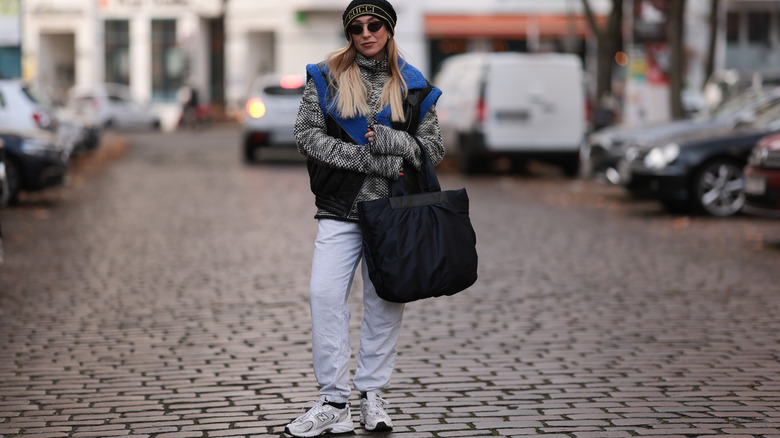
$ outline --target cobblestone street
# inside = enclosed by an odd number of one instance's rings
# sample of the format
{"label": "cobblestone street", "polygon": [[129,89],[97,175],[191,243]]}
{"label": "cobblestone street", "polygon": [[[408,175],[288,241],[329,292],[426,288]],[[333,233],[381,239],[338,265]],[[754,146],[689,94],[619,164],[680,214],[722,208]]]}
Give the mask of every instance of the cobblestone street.
{"label": "cobblestone street", "polygon": [[[237,128],[217,126],[202,132],[130,134],[103,145],[95,157],[87,157],[62,189],[30,196],[1,212],[6,264],[0,266],[0,436],[70,437],[278,437],[318,394],[311,363],[308,286],[316,224],[305,164],[293,154],[249,166],[241,163]],[[421,437],[534,436],[593,438],[714,436],[780,438],[780,221],[741,216],[729,220],[668,214],[652,203],[627,201],[619,189],[590,181],[566,180],[552,173],[464,177],[443,168],[440,177],[443,188],[468,188],[480,259],[480,279],[462,294],[407,305],[392,387],[384,394],[396,430],[376,435],[356,426],[356,436]],[[362,315],[360,275],[351,296],[354,351]],[[359,401],[355,394],[351,409],[357,426]]]}

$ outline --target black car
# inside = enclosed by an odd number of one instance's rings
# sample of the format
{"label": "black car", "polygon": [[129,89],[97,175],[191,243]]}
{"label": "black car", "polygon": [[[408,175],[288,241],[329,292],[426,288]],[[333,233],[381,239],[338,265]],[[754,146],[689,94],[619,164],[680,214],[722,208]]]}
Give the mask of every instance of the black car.
{"label": "black car", "polygon": [[604,176],[610,182],[620,185],[622,176],[618,170],[618,166],[627,150],[633,145],[645,145],[676,136],[710,132],[715,129],[730,128],[754,117],[758,113],[780,101],[780,87],[763,89],[749,89],[725,101],[713,109],[705,111],[690,119],[636,126],[616,126],[608,127],[590,134],[584,143],[581,157],[587,174],[596,177]]}
{"label": "black car", "polygon": [[700,133],[669,138],[664,144],[642,149],[635,148],[626,152],[627,170],[624,185],[634,196],[657,199],[675,209],[692,207],[696,210],[715,216],[730,216],[739,212],[745,202],[745,187],[743,169],[752,150],[761,138],[780,129],[780,104],[771,107],[749,122],[740,123],[735,129],[724,128],[705,133]]}
{"label": "black car", "polygon": [[20,190],[29,191],[35,191],[62,184],[67,170],[67,154],[62,146],[57,143],[55,138],[50,139],[46,136],[31,136],[4,132],[0,132],[0,139],[5,143],[5,155],[4,160],[8,191],[7,196],[9,203],[16,203]]}

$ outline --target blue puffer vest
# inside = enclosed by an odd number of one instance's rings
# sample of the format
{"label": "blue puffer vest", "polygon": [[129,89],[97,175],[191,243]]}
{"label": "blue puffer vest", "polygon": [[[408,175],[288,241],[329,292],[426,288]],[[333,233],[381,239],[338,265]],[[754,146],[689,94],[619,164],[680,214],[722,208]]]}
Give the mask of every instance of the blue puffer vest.
{"label": "blue puffer vest", "polygon": [[[362,187],[366,174],[331,167],[319,162],[309,159],[307,165],[310,178],[310,187],[315,196],[315,205],[343,219],[348,217],[354,202]],[[399,65],[402,65],[401,73],[407,83],[408,93],[404,103],[405,122],[394,122],[390,120],[391,111],[389,104],[376,115],[377,122],[398,130],[403,130],[414,135],[420,122],[441,95],[441,91],[429,83],[419,70],[399,59]],[[324,62],[319,64],[308,64],[307,69],[307,76],[314,81],[317,88],[320,106],[325,117],[328,135],[355,144],[366,144],[365,134],[368,126],[366,118],[362,116],[350,119],[344,119],[337,114],[329,88],[330,76]]]}

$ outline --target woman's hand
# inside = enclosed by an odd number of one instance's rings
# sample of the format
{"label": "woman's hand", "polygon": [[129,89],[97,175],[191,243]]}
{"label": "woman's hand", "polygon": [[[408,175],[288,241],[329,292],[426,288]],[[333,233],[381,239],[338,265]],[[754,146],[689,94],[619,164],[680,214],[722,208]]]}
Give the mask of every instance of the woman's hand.
{"label": "woman's hand", "polygon": [[370,127],[368,127],[367,130],[368,131],[365,135],[365,137],[370,145],[371,144],[372,144],[374,140],[375,134],[374,130]]}

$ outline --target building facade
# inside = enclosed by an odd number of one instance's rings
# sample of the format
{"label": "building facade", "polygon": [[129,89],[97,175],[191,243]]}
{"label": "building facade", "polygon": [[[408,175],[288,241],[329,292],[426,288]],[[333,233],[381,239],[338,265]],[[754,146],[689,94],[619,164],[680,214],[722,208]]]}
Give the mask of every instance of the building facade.
{"label": "building facade", "polygon": [[[340,23],[347,0],[91,0],[0,0],[0,74],[19,75],[61,101],[70,87],[105,82],[129,84],[135,100],[153,103],[170,114],[167,124],[174,123],[177,91],[185,85],[197,88],[203,100],[225,105],[227,110],[238,113],[249,86],[257,75],[268,72],[303,74],[306,63],[317,62],[346,43]],[[590,72],[595,75],[595,40],[583,12],[581,0],[392,0],[398,15],[396,38],[408,59],[431,77],[444,58],[467,51],[562,51],[580,54]],[[722,0],[716,69],[772,72],[780,69],[780,1],[754,0]],[[667,118],[664,90],[669,88],[657,71],[663,71],[668,52],[661,46],[639,45],[629,37],[627,51],[632,62],[624,67],[616,66],[618,80],[626,81],[626,94],[633,90],[642,107],[635,111],[638,121]],[[700,90],[704,79],[710,0],[687,0],[686,19],[687,86]],[[612,0],[588,0],[603,25],[611,7]],[[648,10],[666,0],[624,0],[626,15],[630,20],[637,4],[648,3]],[[16,71],[6,65],[17,65]]]}
{"label": "building facade", "polygon": [[0,0],[0,78],[12,78],[21,76],[21,0]]}
{"label": "building facade", "polygon": [[[406,58],[429,76],[433,76],[444,57],[469,51],[566,51],[578,53],[585,58],[592,40],[587,22],[582,12],[581,0],[426,0],[392,0],[398,16],[396,38]],[[329,53],[343,46],[346,42],[340,22],[347,0],[289,0],[283,3],[251,0],[229,0],[226,6],[226,98],[234,105],[241,100],[254,76],[271,71],[303,74],[307,63],[318,63]],[[590,0],[600,17],[609,6],[609,0]]]}
{"label": "building facade", "polygon": [[[214,87],[211,78],[221,78],[222,66],[214,60],[214,52],[222,53],[213,49],[214,29],[220,30],[222,7],[221,0],[27,0],[23,2],[22,51],[22,78],[31,82],[56,102],[65,100],[69,89],[74,86],[88,87],[92,84],[110,82],[128,85],[134,98],[140,102],[154,101],[160,109],[164,125],[168,127],[175,123],[178,91],[184,85],[196,86],[209,101],[222,90],[222,85]],[[219,67],[217,75],[210,70],[216,63]]]}

